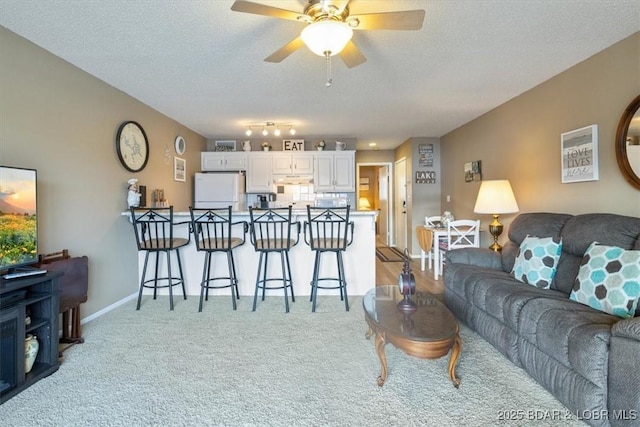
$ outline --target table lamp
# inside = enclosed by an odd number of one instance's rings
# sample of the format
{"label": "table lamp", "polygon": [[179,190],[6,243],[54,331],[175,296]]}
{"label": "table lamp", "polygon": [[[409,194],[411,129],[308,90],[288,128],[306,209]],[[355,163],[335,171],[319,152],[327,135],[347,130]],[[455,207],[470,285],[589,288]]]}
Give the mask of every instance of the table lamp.
{"label": "table lamp", "polygon": [[493,243],[489,248],[495,251],[501,251],[502,247],[498,242],[498,238],[503,230],[503,226],[499,221],[499,214],[515,213],[520,210],[515,199],[512,189],[508,180],[488,180],[482,182],[478,194],[474,210],[475,213],[484,214],[493,214],[493,221],[489,226],[489,230],[494,239]]}
{"label": "table lamp", "polygon": [[371,205],[368,199],[369,198],[362,196],[364,197],[360,197],[358,203],[358,208],[362,210],[371,210]]}

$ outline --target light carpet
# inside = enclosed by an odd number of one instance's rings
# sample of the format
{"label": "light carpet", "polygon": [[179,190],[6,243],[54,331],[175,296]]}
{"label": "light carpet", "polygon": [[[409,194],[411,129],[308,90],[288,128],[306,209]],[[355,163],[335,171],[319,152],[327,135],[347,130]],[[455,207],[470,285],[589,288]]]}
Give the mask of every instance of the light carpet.
{"label": "light carpet", "polygon": [[[205,426],[384,426],[533,425],[537,426],[584,425],[576,420],[529,419],[556,412],[562,416],[568,414],[565,407],[480,337],[464,326],[461,330],[463,346],[457,372],[462,381],[459,390],[453,387],[447,375],[448,357],[435,360],[417,359],[406,355],[391,345],[386,346],[389,372],[386,384],[382,388],[375,385],[381,366],[372,340],[365,339],[366,326],[362,306],[362,297],[350,297],[351,311],[347,313],[338,297],[319,297],[317,312],[312,314],[307,297],[299,297],[285,315],[283,298],[273,296],[258,304],[257,312],[251,312],[251,298],[241,298],[237,311],[233,311],[229,297],[216,296],[206,302],[202,313],[197,312],[198,298],[192,297],[185,301],[178,297],[174,312],[169,311],[166,296],[155,301],[145,296],[140,312],[135,310],[134,300],[85,325],[83,332],[86,342],[66,350],[60,370],[0,406],[0,419],[5,426]],[[505,422],[500,419],[509,410],[523,420]]]}

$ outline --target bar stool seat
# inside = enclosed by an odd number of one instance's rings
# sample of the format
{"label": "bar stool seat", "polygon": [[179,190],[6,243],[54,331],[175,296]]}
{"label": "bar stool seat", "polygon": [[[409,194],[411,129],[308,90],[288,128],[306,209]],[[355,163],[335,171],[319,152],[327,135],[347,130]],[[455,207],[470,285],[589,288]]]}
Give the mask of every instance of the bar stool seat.
{"label": "bar stool seat", "polygon": [[[208,301],[209,289],[231,288],[233,310],[237,309],[236,299],[239,299],[238,282],[233,253],[234,249],[244,244],[248,225],[246,221],[233,222],[231,205],[226,208],[216,209],[198,209],[190,207],[191,226],[198,251],[205,253],[205,258],[201,283],[199,309],[201,313],[203,306],[203,300]],[[213,255],[217,253],[225,255],[227,267],[227,276],[211,276],[211,271],[213,264]]]}
{"label": "bar stool seat", "polygon": [[[173,287],[181,285],[184,299],[187,299],[183,272],[179,249],[189,244],[191,238],[174,237],[174,227],[173,216],[173,206],[166,208],[141,208],[131,207],[130,212],[138,250],[146,253],[140,285],[136,310],[140,309],[142,295],[144,288],[152,288],[154,301],[157,297],[158,288],[169,288],[170,311],[174,309],[173,292]],[[151,253],[155,253],[154,276],[147,279],[147,271],[149,259]],[[167,275],[163,277],[160,272],[160,253],[166,253]],[[178,276],[174,275],[172,271],[171,253],[175,253],[178,267]]]}
{"label": "bar stool seat", "polygon": [[[317,289],[339,289],[341,298],[345,303],[345,309],[349,312],[349,306],[347,292],[347,287],[342,254],[353,241],[354,223],[349,221],[350,206],[334,208],[320,208],[307,205],[307,220],[304,225],[304,240],[315,253],[313,276],[311,282],[311,292],[312,312],[316,311],[317,295]],[[319,277],[321,254],[331,252],[336,254],[338,277]],[[333,284],[325,284],[325,282],[338,282]]]}
{"label": "bar stool seat", "polygon": [[[300,222],[292,222],[291,216],[292,206],[285,208],[259,209],[250,207],[250,238],[256,252],[260,252],[259,264],[256,279],[253,306],[253,312],[256,308],[258,293],[262,289],[262,298],[264,302],[266,290],[283,289],[285,302],[285,311],[289,313],[289,303],[288,292],[291,291],[291,301],[295,302],[289,256],[289,250],[298,243],[298,238],[300,231]],[[275,253],[280,255],[281,277],[267,277],[269,255]]]}

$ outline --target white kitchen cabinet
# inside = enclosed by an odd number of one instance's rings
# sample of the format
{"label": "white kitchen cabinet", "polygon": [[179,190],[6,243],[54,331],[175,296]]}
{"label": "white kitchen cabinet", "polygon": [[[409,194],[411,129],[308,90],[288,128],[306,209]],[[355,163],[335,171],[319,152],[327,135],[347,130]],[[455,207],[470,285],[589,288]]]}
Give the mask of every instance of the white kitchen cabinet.
{"label": "white kitchen cabinet", "polygon": [[272,157],[270,153],[266,152],[264,153],[251,153],[248,156],[248,165],[246,175],[246,193],[257,193],[272,192]]}
{"label": "white kitchen cabinet", "polygon": [[247,170],[247,153],[243,152],[201,152],[201,169],[203,172],[208,171],[232,171]]}
{"label": "white kitchen cabinet", "polygon": [[272,164],[272,171],[274,175],[309,175],[313,174],[314,166],[314,158],[313,153],[292,153],[280,152],[278,153],[273,153]]}
{"label": "white kitchen cabinet", "polygon": [[314,187],[317,192],[355,192],[355,151],[346,151],[342,152],[315,153],[314,176]]}

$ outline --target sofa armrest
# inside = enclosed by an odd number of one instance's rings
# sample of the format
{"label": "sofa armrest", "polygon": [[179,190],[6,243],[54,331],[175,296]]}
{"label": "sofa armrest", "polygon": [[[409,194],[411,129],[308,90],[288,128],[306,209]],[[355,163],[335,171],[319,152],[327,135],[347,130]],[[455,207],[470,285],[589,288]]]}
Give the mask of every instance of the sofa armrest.
{"label": "sofa armrest", "polygon": [[614,324],[611,332],[612,336],[628,338],[633,339],[640,341],[640,317],[630,318],[621,320]]}
{"label": "sofa armrest", "polygon": [[625,427],[636,425],[639,415],[638,409],[640,405],[640,369],[638,369],[638,354],[640,354],[640,316],[622,320],[613,325],[610,346],[608,373],[608,409],[610,413],[626,414],[627,419],[610,419],[612,427]]}
{"label": "sofa armrest", "polygon": [[462,248],[449,251],[445,254],[446,263],[459,263],[472,265],[482,267],[497,269],[502,269],[501,253],[485,248]]}

